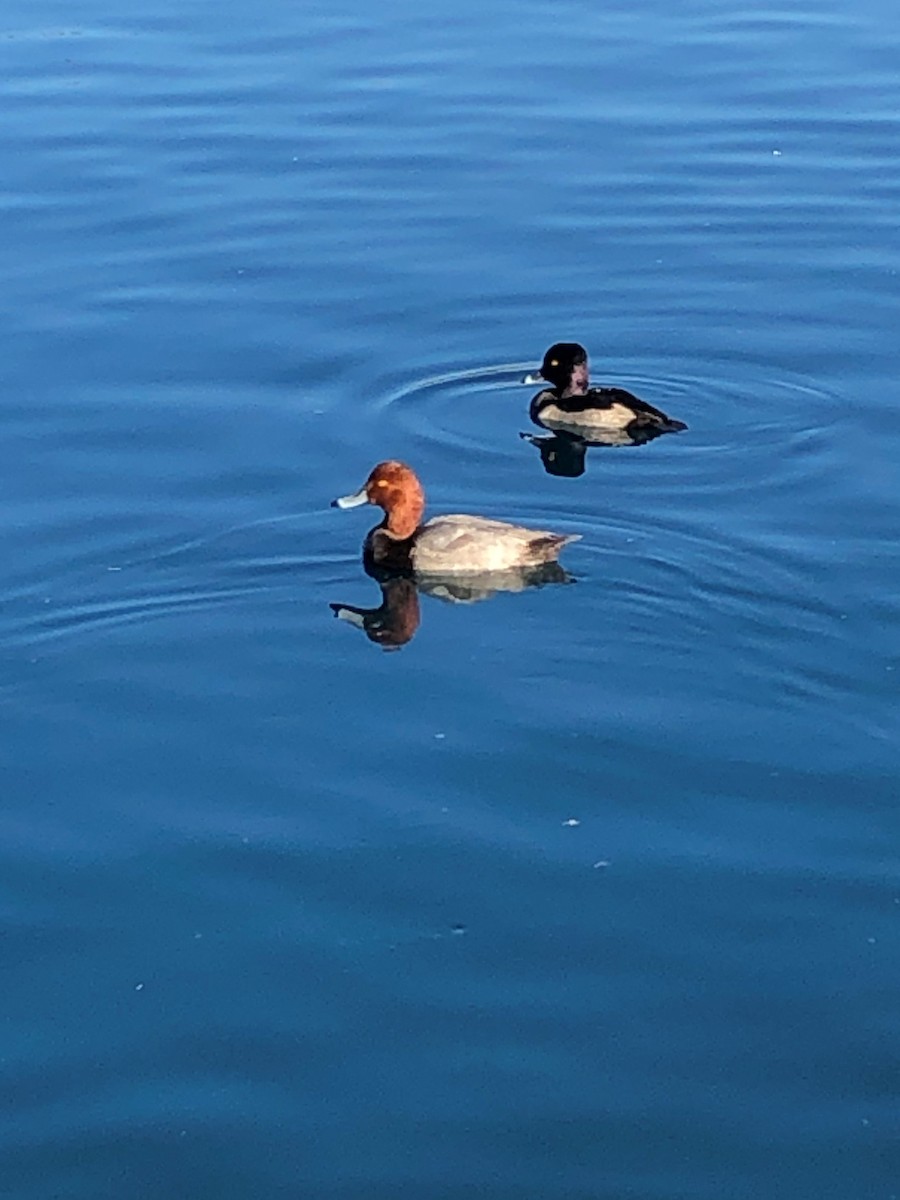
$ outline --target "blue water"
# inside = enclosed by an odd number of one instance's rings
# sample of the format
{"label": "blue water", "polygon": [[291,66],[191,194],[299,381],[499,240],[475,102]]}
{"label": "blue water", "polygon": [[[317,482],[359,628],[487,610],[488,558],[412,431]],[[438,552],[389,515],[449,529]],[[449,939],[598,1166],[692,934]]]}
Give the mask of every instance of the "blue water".
{"label": "blue water", "polygon": [[[900,527],[900,276],[900,22],[884,0],[593,4],[520,0],[301,4],[161,0],[142,12],[99,1],[7,0],[2,17],[0,263],[4,286],[2,692],[0,1194],[22,1200],[290,1197],[365,1200],[896,1200],[900,972],[897,826]],[[583,535],[564,555],[575,582],[457,604],[423,593],[410,641],[390,654],[332,615],[330,603],[377,607],[381,594],[358,557],[368,514],[328,508],[387,456],[413,463],[435,511],[474,511]],[[597,380],[630,388],[690,427],[640,448],[592,449],[580,478],[553,478],[523,439],[531,390],[518,381],[560,337],[586,343]]]}

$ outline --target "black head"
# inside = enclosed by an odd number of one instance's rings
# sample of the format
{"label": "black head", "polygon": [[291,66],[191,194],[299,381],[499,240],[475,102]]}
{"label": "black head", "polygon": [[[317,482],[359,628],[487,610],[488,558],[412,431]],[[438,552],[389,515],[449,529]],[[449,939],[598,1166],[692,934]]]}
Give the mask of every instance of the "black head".
{"label": "black head", "polygon": [[569,386],[577,368],[582,368],[578,375],[584,374],[586,382],[588,356],[584,347],[577,343],[555,343],[549,348],[544,357],[539,374],[556,388],[563,389]]}

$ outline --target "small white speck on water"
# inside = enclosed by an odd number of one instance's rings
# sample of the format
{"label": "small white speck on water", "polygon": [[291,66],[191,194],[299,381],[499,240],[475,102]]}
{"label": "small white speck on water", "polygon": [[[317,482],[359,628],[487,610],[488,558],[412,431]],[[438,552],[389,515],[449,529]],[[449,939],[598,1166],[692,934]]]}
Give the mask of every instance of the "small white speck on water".
{"label": "small white speck on water", "polygon": [[783,153],[780,149],[773,149],[771,154],[775,157],[781,157]]}
{"label": "small white speck on water", "polygon": [[119,566],[109,566],[105,569],[109,572],[119,572],[123,569]]}
{"label": "small white speck on water", "polygon": [[580,820],[575,818],[568,818],[561,823],[565,827],[576,827],[580,825]]}
{"label": "small white speck on water", "polygon": [[593,863],[593,869],[601,869],[610,866],[610,860],[599,860]]}
{"label": "small white speck on water", "polygon": [[869,937],[866,942],[870,945],[874,945],[877,943],[877,939],[874,937]]}
{"label": "small white speck on water", "polygon": [[434,733],[435,740],[442,740],[446,738],[446,734],[442,732]]}
{"label": "small white speck on water", "polygon": [[144,982],[140,982],[135,985],[134,991],[139,991],[143,990],[144,986]]}
{"label": "small white speck on water", "polygon": [[203,935],[201,932],[195,932],[193,936],[194,936],[194,940],[198,940],[202,939]]}

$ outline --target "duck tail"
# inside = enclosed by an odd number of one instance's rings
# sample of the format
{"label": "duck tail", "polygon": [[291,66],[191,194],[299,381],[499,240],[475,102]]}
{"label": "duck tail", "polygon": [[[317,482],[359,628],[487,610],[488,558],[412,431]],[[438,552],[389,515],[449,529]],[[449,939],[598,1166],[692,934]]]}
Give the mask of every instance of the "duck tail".
{"label": "duck tail", "polygon": [[534,556],[534,561],[537,563],[554,561],[565,545],[581,539],[581,534],[544,534],[534,539],[530,544],[529,548]]}
{"label": "duck tail", "polygon": [[668,433],[672,433],[684,431],[688,429],[687,423],[671,418],[667,418],[662,422],[660,427],[662,432]]}

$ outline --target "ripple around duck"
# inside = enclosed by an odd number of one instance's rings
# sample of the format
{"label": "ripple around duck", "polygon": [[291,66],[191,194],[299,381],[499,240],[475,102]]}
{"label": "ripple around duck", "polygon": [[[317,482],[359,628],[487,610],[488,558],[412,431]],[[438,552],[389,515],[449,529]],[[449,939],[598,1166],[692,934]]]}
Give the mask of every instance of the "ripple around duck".
{"label": "ripple around duck", "polygon": [[479,428],[485,426],[481,401],[486,394],[496,394],[519,387],[526,372],[533,369],[533,363],[512,363],[446,372],[423,379],[412,380],[387,392],[375,405],[375,411],[387,419],[395,419],[419,441],[428,445],[484,454],[494,457],[511,458],[516,450],[513,442],[490,445],[479,434]]}
{"label": "ripple around duck", "polygon": [[[689,460],[689,487],[703,489],[708,499],[727,490],[745,490],[751,482],[760,487],[794,487],[826,468],[833,434],[844,414],[845,402],[803,375],[782,371],[778,375],[748,362],[712,364],[708,374],[674,370],[668,360],[657,370],[603,371],[603,382],[625,387],[688,423],[689,431],[677,439],[663,439],[650,447],[627,448],[656,461],[659,480],[676,478],[684,485],[685,454]],[[514,363],[448,372],[396,386],[373,404],[375,414],[400,424],[423,448],[455,450],[511,461],[527,453],[517,436],[519,429],[531,427],[527,405],[537,389],[522,386],[521,380],[534,363]],[[487,407],[484,398],[511,392],[510,403]],[[591,464],[600,465],[603,446],[593,450]],[[746,476],[746,459],[754,459],[752,480]],[[514,394],[521,395],[521,408],[513,407]],[[735,471],[737,460],[745,460],[740,472]]]}
{"label": "ripple around duck", "polygon": [[45,646],[61,639],[131,624],[139,624],[158,618],[184,613],[203,612],[244,598],[262,590],[257,586],[217,588],[188,587],[174,591],[151,594],[135,594],[117,598],[93,598],[61,605],[22,621],[3,639],[9,648]]}
{"label": "ripple around duck", "polygon": [[[569,559],[574,573],[601,571],[607,607],[619,610],[623,624],[647,618],[651,628],[691,630],[700,637],[710,617],[736,623],[748,645],[760,650],[770,636],[759,616],[763,607],[780,623],[819,636],[832,631],[853,586],[832,586],[827,604],[819,586],[841,532],[840,493],[835,488],[847,423],[847,403],[805,376],[741,360],[720,359],[703,376],[672,360],[602,375],[603,381],[623,386],[689,423],[689,432],[632,449],[591,449],[584,479],[550,481],[537,493],[534,472],[544,473],[517,434],[528,426],[527,407],[534,390],[519,385],[530,364],[506,364],[444,373],[394,388],[375,406],[385,419],[397,421],[432,458],[458,461],[459,450],[489,459],[493,472],[459,507],[478,511],[498,499],[534,521],[543,518],[585,535]],[[486,396],[501,401],[491,408],[484,403]],[[522,408],[514,409],[515,395],[522,395]],[[508,405],[499,394],[510,392]]]}
{"label": "ripple around duck", "polygon": [[[48,595],[44,583],[28,582],[6,594],[6,616],[0,632],[3,648],[20,651],[102,633],[127,625],[140,625],[161,619],[207,613],[266,596],[295,598],[297,588],[335,565],[351,561],[356,554],[336,555],[326,546],[316,549],[308,545],[303,554],[288,551],[283,526],[295,537],[297,528],[303,528],[304,521],[295,515],[242,522],[161,548],[151,548],[141,539],[136,540],[130,554],[121,547],[116,557],[122,565],[101,567],[94,559],[79,563],[65,578],[59,577]],[[262,537],[263,549],[250,541]]]}

